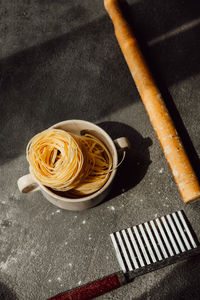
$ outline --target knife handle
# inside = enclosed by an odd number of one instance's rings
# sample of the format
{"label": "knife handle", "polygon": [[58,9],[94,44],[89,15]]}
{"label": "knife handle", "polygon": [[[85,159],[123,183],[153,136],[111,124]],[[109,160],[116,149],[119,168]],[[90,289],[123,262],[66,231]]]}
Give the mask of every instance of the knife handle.
{"label": "knife handle", "polygon": [[120,287],[122,285],[126,282],[123,272],[118,272],[116,273],[115,273],[97,280],[81,286],[67,291],[59,294],[53,297],[48,299],[49,300],[85,300],[92,299]]}

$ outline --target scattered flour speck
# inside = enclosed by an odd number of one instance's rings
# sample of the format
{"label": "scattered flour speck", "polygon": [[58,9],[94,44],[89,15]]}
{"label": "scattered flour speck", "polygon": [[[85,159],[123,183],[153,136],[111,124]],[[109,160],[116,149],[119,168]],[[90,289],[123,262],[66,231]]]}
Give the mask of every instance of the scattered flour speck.
{"label": "scattered flour speck", "polygon": [[166,154],[170,154],[172,150],[170,146],[166,146],[164,149],[164,153]]}
{"label": "scattered flour speck", "polygon": [[109,208],[113,211],[116,209],[114,208],[116,207],[112,206]]}
{"label": "scattered flour speck", "polygon": [[84,220],[83,219],[82,224],[85,224],[86,222],[86,220]]}
{"label": "scattered flour speck", "polygon": [[157,217],[159,215],[157,213],[153,216]]}
{"label": "scattered flour speck", "polygon": [[30,256],[35,256],[37,254],[32,250],[30,254],[32,255]]}
{"label": "scattered flour speck", "polygon": [[162,174],[164,170],[164,168],[161,168],[159,171],[160,174]]}
{"label": "scattered flour speck", "polygon": [[65,242],[65,245],[69,244],[67,243],[69,242]]}
{"label": "scattered flour speck", "polygon": [[51,280],[50,278],[48,281],[49,283],[53,281]]}
{"label": "scattered flour speck", "polygon": [[72,267],[72,263],[67,264],[70,266],[68,267]]}
{"label": "scattered flour speck", "polygon": [[80,281],[79,280],[78,285],[80,285],[82,281]]}
{"label": "scattered flour speck", "polygon": [[59,276],[57,279],[60,283],[61,279]]}
{"label": "scattered flour speck", "polygon": [[16,263],[17,262],[17,258],[9,256],[6,261],[7,262],[0,262],[0,269],[5,270],[10,266],[10,264],[14,263],[12,262]]}
{"label": "scattered flour speck", "polygon": [[59,208],[57,211],[56,209],[56,213],[60,213],[61,211]]}
{"label": "scattered flour speck", "polygon": [[178,176],[178,173],[174,168],[173,172],[174,176]]}
{"label": "scattered flour speck", "polygon": [[75,214],[74,218],[76,219],[77,217]]}

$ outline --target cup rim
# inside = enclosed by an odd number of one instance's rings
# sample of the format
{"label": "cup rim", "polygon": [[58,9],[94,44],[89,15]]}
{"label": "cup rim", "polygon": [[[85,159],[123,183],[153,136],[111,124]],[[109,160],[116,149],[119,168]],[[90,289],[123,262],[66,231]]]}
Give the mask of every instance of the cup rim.
{"label": "cup rim", "polygon": [[77,119],[74,119],[70,120],[62,121],[60,122],[55,124],[48,128],[56,128],[65,124],[74,122],[79,123],[92,124],[92,126],[97,128],[106,138],[107,142],[108,141],[112,148],[114,153],[113,157],[112,157],[115,164],[108,180],[106,182],[99,190],[92,194],[79,198],[69,198],[62,196],[60,196],[56,194],[50,190],[45,186],[38,181],[35,177],[31,170],[31,168],[29,168],[29,170],[35,181],[37,182],[41,189],[43,191],[50,195],[51,197],[67,202],[73,202],[75,203],[87,201],[97,197],[97,196],[101,194],[109,187],[113,180],[116,174],[118,161],[118,157],[117,150],[115,146],[114,142],[107,132],[97,125],[92,122]]}

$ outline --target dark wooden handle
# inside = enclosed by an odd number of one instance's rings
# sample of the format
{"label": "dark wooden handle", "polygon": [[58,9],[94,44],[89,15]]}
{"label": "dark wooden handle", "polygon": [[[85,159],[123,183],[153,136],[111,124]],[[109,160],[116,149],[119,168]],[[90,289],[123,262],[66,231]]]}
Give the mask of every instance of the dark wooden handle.
{"label": "dark wooden handle", "polygon": [[92,299],[95,297],[97,297],[115,289],[121,286],[122,284],[121,278],[120,277],[124,274],[119,273],[115,273],[115,274],[110,275],[101,279],[94,281],[82,286],[76,288],[57,295],[53,297],[48,299],[49,300],[85,300]]}

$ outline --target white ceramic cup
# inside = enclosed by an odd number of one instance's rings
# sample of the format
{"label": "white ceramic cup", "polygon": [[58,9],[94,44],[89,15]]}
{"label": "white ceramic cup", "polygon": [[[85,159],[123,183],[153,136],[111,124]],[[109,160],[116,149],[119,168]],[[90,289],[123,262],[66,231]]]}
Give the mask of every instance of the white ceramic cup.
{"label": "white ceramic cup", "polygon": [[106,145],[112,156],[113,162],[113,169],[108,180],[103,187],[94,193],[90,195],[84,197],[76,198],[70,198],[58,195],[40,183],[34,176],[31,172],[31,170],[29,174],[25,175],[18,179],[18,186],[19,190],[23,193],[29,193],[41,190],[41,191],[45,198],[55,205],[63,209],[72,210],[83,210],[95,206],[101,202],[105,198],[109,191],[117,170],[118,158],[118,150],[125,150],[130,147],[130,144],[126,137],[121,137],[113,141],[109,135],[100,127],[90,122],[81,120],[68,120],[55,124],[50,128],[62,129],[77,135],[81,135],[84,131],[90,133],[98,138]]}

